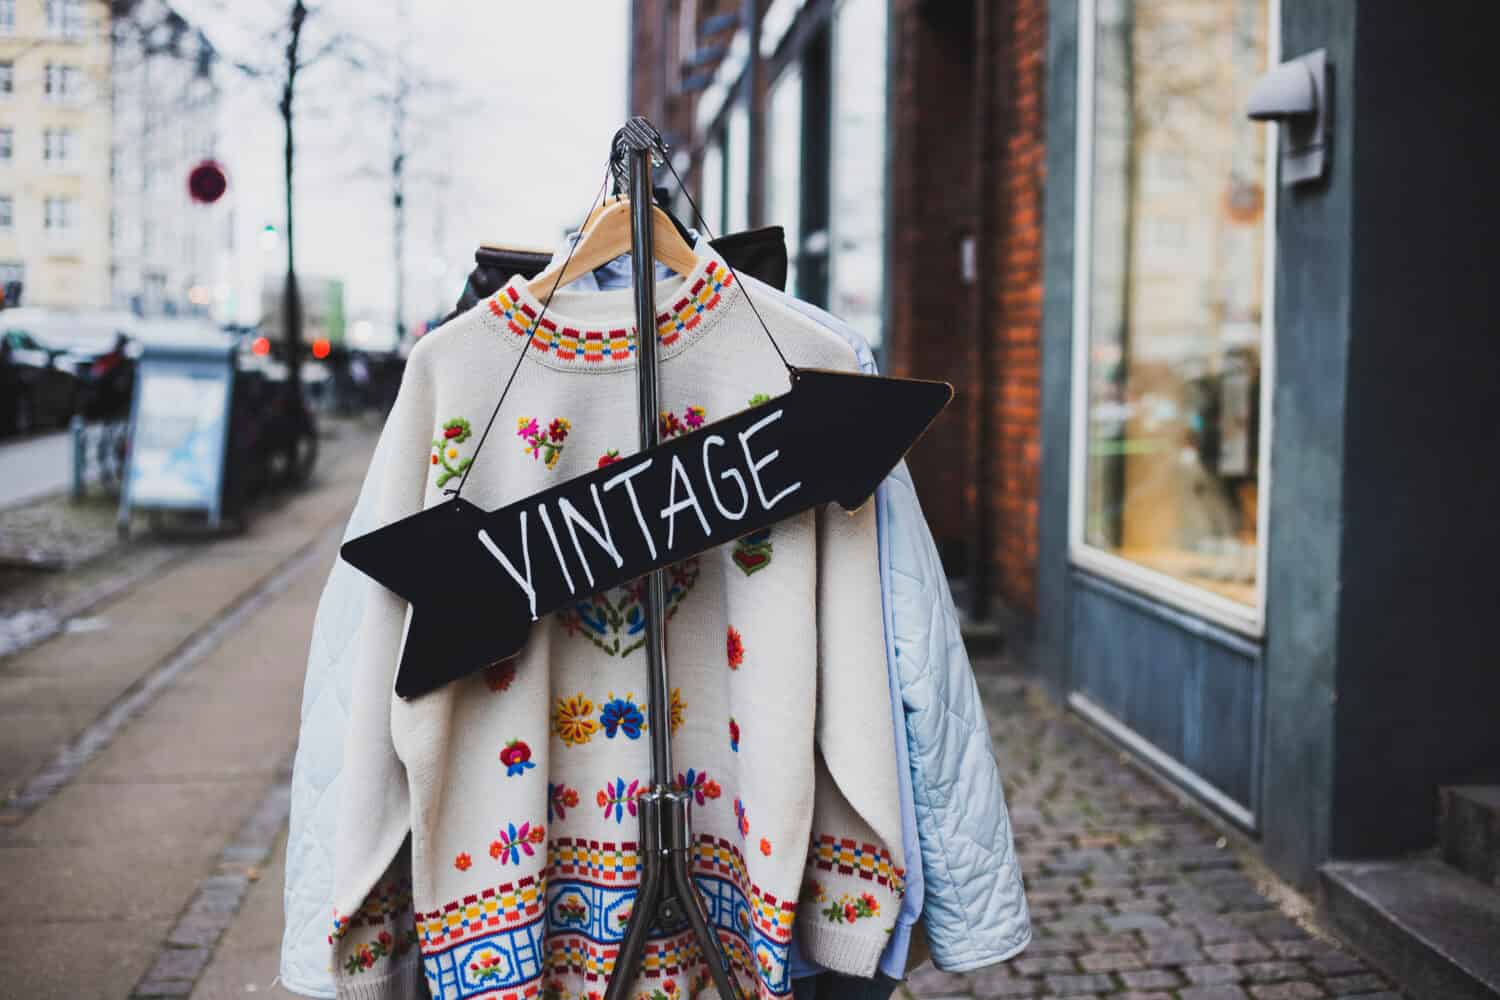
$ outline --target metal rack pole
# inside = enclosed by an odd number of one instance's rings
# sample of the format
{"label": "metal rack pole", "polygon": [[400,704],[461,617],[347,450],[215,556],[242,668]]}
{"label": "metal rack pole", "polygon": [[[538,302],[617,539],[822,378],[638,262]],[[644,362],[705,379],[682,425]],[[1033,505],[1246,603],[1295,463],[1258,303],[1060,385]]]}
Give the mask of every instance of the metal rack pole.
{"label": "metal rack pole", "polygon": [[[664,637],[665,571],[658,569],[647,575],[643,604],[648,682],[648,731],[651,747],[650,788],[639,798],[641,880],[606,991],[606,1000],[624,1000],[640,966],[650,928],[672,929],[687,918],[722,1000],[741,1000],[721,943],[709,920],[691,874],[690,791],[671,789],[673,775],[670,740],[669,679]],[[660,443],[659,394],[655,294],[655,264],[652,243],[652,168],[654,159],[666,151],[659,134],[645,119],[636,117],[617,133],[613,157],[628,157],[632,231],[632,259],[636,329],[640,446],[643,451]]]}

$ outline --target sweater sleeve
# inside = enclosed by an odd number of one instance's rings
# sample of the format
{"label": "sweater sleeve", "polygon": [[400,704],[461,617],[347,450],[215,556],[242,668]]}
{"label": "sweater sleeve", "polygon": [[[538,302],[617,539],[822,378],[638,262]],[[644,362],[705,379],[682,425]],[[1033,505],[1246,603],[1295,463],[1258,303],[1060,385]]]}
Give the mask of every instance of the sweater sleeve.
{"label": "sweater sleeve", "polygon": [[[391,720],[393,688],[407,617],[407,603],[372,580],[365,580],[366,604],[356,641],[338,808],[333,904],[332,967],[338,997],[365,1000],[408,1000],[417,994],[422,976],[413,915],[409,851],[404,849],[411,827],[407,774],[393,742]],[[409,360],[400,390],[380,438],[372,464],[382,477],[373,498],[373,524],[378,527],[419,511],[423,504],[432,431],[432,393],[418,351]]]}
{"label": "sweater sleeve", "polygon": [[801,914],[797,922],[799,942],[805,957],[836,972],[872,978],[899,913],[904,874],[899,794],[880,589],[875,507],[868,503],[853,516],[831,505],[818,512],[818,666],[816,785],[812,831]]}

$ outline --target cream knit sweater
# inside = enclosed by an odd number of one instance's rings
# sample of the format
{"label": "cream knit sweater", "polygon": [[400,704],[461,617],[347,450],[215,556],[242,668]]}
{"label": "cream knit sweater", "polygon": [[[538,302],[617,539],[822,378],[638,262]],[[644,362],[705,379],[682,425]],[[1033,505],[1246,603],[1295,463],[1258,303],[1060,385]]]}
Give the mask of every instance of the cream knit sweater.
{"label": "cream knit sweater", "polygon": [[[636,797],[647,783],[646,668],[637,585],[599,594],[535,623],[522,654],[407,703],[393,694],[393,681],[407,615],[406,603],[372,582],[374,592],[361,625],[341,796],[331,951],[340,997],[414,997],[471,998],[586,1000],[603,995],[638,880]],[[788,996],[788,947],[794,930],[807,957],[843,973],[871,976],[899,909],[903,867],[873,508],[850,516],[835,507],[809,512],[671,567],[668,603],[672,741],[678,784],[693,790],[694,876],[746,996]],[[632,452],[638,441],[631,292],[572,293],[558,292],[465,487],[464,498],[492,510]],[[440,502],[469,464],[499,391],[542,308],[517,279],[421,341],[414,351],[371,467],[383,524]],[[658,285],[663,434],[674,435],[788,390],[787,376],[732,276],[717,259],[704,258],[695,272]],[[657,1000],[716,995],[686,927],[654,930],[632,997]],[[845,343],[771,300],[755,303],[794,365],[855,370],[855,359]],[[426,570],[444,573],[445,553],[433,551]],[[484,620],[453,620],[451,629],[485,629]]]}

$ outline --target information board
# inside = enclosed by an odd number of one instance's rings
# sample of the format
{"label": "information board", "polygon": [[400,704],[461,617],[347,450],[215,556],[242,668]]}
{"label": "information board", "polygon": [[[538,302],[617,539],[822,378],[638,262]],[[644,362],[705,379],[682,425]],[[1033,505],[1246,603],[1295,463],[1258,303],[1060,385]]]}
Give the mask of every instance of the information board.
{"label": "information board", "polygon": [[214,352],[147,351],[139,363],[132,413],[128,464],[120,518],[124,524],[131,509],[205,510],[216,525],[220,512],[233,374],[230,354]]}

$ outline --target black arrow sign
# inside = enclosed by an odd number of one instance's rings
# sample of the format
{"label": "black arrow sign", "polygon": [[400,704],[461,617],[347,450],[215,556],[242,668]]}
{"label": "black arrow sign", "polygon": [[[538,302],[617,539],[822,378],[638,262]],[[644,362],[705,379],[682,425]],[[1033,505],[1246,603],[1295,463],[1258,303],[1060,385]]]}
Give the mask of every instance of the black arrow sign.
{"label": "black arrow sign", "polygon": [[[343,559],[412,604],[413,613],[394,688],[404,698],[412,698],[519,652],[534,620],[570,604],[827,502],[857,511],[954,395],[947,383],[798,369],[789,393],[488,513],[458,497],[350,541],[340,549]],[[444,571],[434,572],[430,554],[444,553]],[[454,621],[478,623],[455,629]]]}

